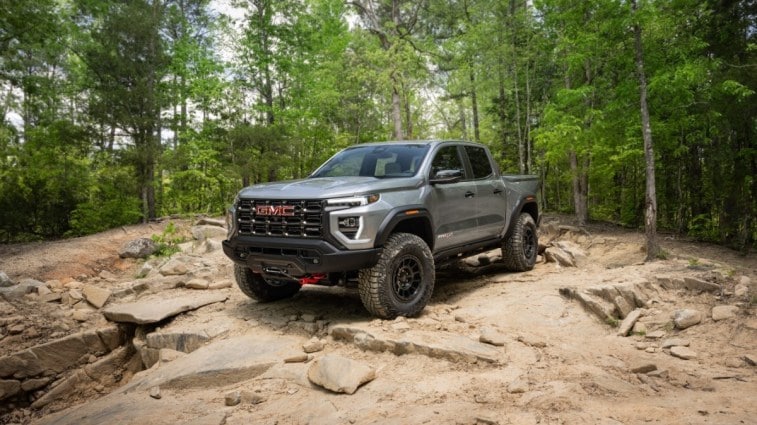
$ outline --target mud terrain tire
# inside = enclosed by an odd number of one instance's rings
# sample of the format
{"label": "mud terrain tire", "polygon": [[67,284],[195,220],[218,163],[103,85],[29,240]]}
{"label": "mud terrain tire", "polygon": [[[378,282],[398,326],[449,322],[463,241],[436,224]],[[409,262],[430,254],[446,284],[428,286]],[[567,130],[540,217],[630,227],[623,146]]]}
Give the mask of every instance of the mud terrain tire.
{"label": "mud terrain tire", "polygon": [[367,310],[372,314],[383,319],[392,319],[398,316],[413,316],[421,312],[428,302],[433,292],[435,277],[434,259],[428,246],[423,239],[415,235],[406,233],[395,233],[389,237],[380,254],[378,262],[373,267],[360,270],[358,287],[361,300]]}
{"label": "mud terrain tire", "polygon": [[502,248],[502,254],[505,265],[508,270],[516,272],[520,272],[532,270],[536,261],[538,248],[538,237],[536,225],[532,216],[527,213],[522,213],[519,217],[514,229],[509,238],[503,241]]}
{"label": "mud terrain tire", "polygon": [[299,291],[302,286],[296,281],[281,279],[266,279],[262,275],[252,272],[249,268],[234,264],[234,270],[235,280],[243,293],[249,297],[260,302],[268,302],[291,297]]}

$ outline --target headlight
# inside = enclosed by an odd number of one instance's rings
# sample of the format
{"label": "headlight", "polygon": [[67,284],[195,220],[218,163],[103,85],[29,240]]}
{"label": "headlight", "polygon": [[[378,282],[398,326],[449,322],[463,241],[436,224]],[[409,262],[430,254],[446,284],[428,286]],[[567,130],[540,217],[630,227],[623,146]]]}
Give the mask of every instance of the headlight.
{"label": "headlight", "polygon": [[345,208],[349,208],[371,204],[377,202],[381,197],[377,194],[366,195],[346,198],[340,198],[330,199],[326,201],[327,205],[330,207]]}

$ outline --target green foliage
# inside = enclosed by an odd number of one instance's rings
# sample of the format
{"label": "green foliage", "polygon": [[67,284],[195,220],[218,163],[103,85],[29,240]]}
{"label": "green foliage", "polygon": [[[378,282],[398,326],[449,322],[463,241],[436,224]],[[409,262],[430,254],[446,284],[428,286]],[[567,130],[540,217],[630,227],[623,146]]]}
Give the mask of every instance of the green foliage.
{"label": "green foliage", "polygon": [[184,238],[178,234],[178,230],[173,222],[169,222],[161,233],[162,234],[153,234],[151,238],[157,245],[157,249],[153,255],[157,257],[168,257],[180,251],[181,249],[178,245],[186,241]]}

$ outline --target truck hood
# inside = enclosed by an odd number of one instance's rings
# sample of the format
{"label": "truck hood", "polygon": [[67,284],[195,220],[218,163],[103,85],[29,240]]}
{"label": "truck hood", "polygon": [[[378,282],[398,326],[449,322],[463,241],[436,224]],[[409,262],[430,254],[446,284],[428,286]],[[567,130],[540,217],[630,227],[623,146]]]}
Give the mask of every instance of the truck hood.
{"label": "truck hood", "polygon": [[265,199],[322,199],[344,197],[381,192],[405,190],[414,188],[422,183],[422,179],[417,177],[403,178],[391,178],[381,179],[373,177],[322,177],[288,181],[257,184],[242,189],[238,195],[242,198]]}

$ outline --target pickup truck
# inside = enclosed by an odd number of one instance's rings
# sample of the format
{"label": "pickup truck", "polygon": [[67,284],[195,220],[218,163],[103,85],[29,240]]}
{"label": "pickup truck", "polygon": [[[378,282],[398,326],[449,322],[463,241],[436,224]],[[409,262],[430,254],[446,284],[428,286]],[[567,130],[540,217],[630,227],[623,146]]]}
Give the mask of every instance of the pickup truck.
{"label": "pickup truck", "polygon": [[340,151],[305,179],[252,185],[240,191],[227,215],[229,234],[223,245],[224,253],[233,261],[236,282],[244,294],[263,303],[293,296],[305,284],[357,286],[362,303],[371,314],[386,319],[419,314],[431,298],[434,288],[436,267],[485,250],[501,248],[504,264],[510,271],[525,271],[534,268],[538,250],[537,227],[540,218],[536,197],[539,182],[536,176],[501,176],[487,146],[468,142],[439,140],[359,144]]}

